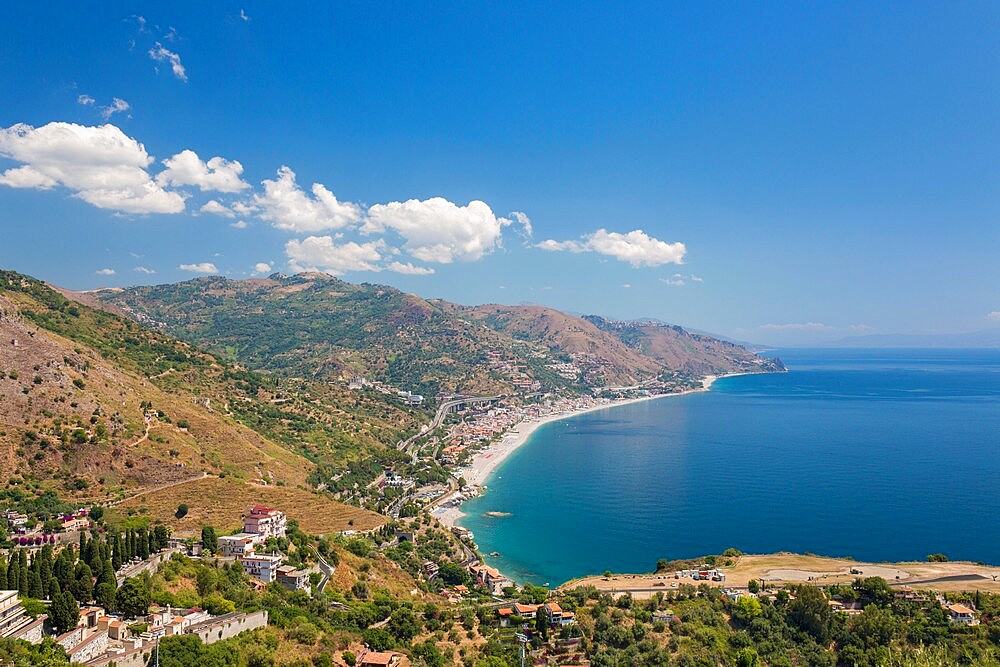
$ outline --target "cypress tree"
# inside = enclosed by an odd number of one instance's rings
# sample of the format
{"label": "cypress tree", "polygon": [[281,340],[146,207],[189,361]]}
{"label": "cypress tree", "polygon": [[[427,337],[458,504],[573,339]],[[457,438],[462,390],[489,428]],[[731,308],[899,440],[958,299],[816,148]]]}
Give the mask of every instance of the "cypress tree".
{"label": "cypress tree", "polygon": [[27,591],[30,598],[40,599],[44,597],[44,592],[42,586],[41,579],[39,575],[36,571],[32,570],[29,574]]}
{"label": "cypress tree", "polygon": [[39,573],[43,594],[47,593],[49,589],[52,576],[52,563],[53,549],[51,545],[45,544],[36,557],[40,562]]}
{"label": "cypress tree", "polygon": [[28,589],[28,577],[29,571],[27,563],[27,555],[24,549],[19,550],[18,565],[18,591],[22,596],[27,595]]}
{"label": "cypress tree", "polygon": [[7,590],[7,566],[5,561],[0,557],[0,590]]}
{"label": "cypress tree", "polygon": [[16,551],[12,550],[9,557],[9,562],[7,568],[7,582],[8,590],[16,590],[18,586],[18,559]]}

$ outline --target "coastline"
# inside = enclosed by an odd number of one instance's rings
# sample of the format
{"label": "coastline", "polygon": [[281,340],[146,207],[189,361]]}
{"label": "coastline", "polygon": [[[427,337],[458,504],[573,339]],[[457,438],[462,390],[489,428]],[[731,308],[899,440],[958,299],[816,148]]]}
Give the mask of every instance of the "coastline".
{"label": "coastline", "polygon": [[[597,411],[645,401],[682,396],[709,391],[713,383],[721,378],[757,374],[748,372],[704,376],[701,387],[679,392],[616,400],[580,409],[556,413],[542,417],[523,420],[503,434],[498,442],[476,453],[469,464],[455,471],[456,477],[463,477],[469,486],[483,486],[493,472],[512,454],[519,448],[528,442],[536,430],[545,424]],[[450,504],[461,495],[456,491],[443,500],[443,506],[434,511],[433,516],[448,528],[454,527],[466,515],[461,508],[462,503]]]}

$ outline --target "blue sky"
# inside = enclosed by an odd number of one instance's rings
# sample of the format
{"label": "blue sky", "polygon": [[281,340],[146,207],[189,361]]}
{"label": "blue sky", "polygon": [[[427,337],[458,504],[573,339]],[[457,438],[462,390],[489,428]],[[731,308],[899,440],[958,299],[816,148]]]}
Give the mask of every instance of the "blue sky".
{"label": "blue sky", "polygon": [[760,342],[803,343],[868,332],[957,332],[1000,326],[1000,8],[994,3],[701,3],[593,3],[323,3],[292,13],[280,3],[177,3],[79,5],[20,3],[0,34],[0,264],[77,289],[183,280],[207,271],[235,277],[317,268],[353,281],[383,282],[426,296],[467,303],[530,302],[621,318],[652,317]]}

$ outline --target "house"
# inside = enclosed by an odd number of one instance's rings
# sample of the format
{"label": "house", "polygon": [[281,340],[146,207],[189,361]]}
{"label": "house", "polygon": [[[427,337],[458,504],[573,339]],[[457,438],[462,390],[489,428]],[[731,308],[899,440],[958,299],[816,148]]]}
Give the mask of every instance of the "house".
{"label": "house", "polygon": [[499,595],[503,593],[503,589],[512,586],[512,582],[501,574],[497,569],[484,564],[477,563],[469,566],[470,572],[475,579],[478,585],[485,587],[494,595]]}
{"label": "house", "polygon": [[218,549],[220,554],[225,557],[237,557],[254,552],[257,545],[264,541],[259,534],[243,532],[232,535],[218,537]]}
{"label": "house", "polygon": [[277,568],[276,575],[277,581],[285,588],[290,591],[301,590],[309,590],[309,574],[290,565],[284,565]]}
{"label": "house", "polygon": [[273,537],[284,537],[287,529],[287,520],[284,513],[263,505],[257,505],[250,508],[244,520],[244,533],[248,533],[263,536],[264,540]]}
{"label": "house", "polygon": [[541,605],[529,605],[518,603],[513,604],[514,613],[519,616],[526,619],[534,619],[540,606]]}
{"label": "house", "polygon": [[369,651],[359,657],[356,664],[360,667],[410,667],[412,663],[405,655],[393,652],[377,652]]}
{"label": "house", "polygon": [[655,623],[657,621],[669,624],[671,622],[675,619],[675,615],[673,611],[669,609],[653,612],[652,616]]}
{"label": "house", "polygon": [[554,602],[550,602],[543,606],[544,613],[547,615],[549,624],[555,626],[564,626],[569,625],[575,622],[575,613],[562,609],[560,605]]}
{"label": "house", "polygon": [[238,561],[248,575],[263,582],[268,583],[277,579],[277,572],[282,560],[281,556],[276,556],[251,553],[238,557]]}
{"label": "house", "polygon": [[510,623],[510,619],[513,614],[513,609],[509,607],[505,607],[498,609],[498,615],[501,627],[507,627]]}
{"label": "house", "polygon": [[975,610],[963,604],[955,603],[947,605],[946,609],[949,615],[951,622],[957,625],[975,626],[980,624],[980,620],[976,616]]}
{"label": "house", "polygon": [[440,568],[437,564],[432,561],[428,560],[423,563],[423,568],[426,576],[429,581],[438,575]]}

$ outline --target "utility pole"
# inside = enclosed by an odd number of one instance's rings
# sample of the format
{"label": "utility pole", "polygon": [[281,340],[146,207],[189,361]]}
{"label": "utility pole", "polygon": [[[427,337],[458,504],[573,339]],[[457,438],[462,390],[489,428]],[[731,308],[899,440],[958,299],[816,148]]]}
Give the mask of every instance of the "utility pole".
{"label": "utility pole", "polygon": [[525,649],[528,639],[526,635],[519,633],[515,635],[519,644],[519,648],[520,660],[521,667],[525,667]]}

